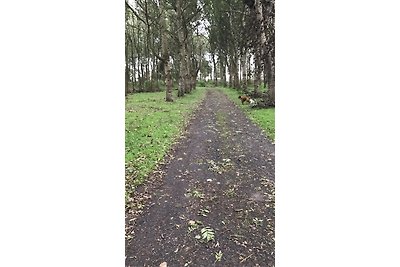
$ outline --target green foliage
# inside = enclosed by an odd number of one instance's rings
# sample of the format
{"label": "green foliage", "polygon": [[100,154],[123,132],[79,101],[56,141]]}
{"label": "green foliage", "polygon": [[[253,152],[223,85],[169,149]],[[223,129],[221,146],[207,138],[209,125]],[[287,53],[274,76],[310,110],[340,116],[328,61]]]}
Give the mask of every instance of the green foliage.
{"label": "green foliage", "polygon": [[218,251],[220,252],[216,252],[215,255],[215,262],[217,262],[221,261],[223,255],[222,251]]}
{"label": "green foliage", "polygon": [[275,108],[262,109],[258,109],[250,108],[249,105],[242,105],[238,97],[241,93],[235,89],[229,88],[224,88],[220,87],[217,89],[221,90],[235,103],[248,115],[250,119],[260,126],[266,134],[270,140],[275,141]]}
{"label": "green foliage", "polygon": [[215,236],[214,230],[210,227],[205,227],[200,230],[200,235],[196,235],[196,237],[195,238],[200,240],[204,242],[208,242],[214,240]]}
{"label": "green foliage", "polygon": [[202,87],[206,87],[206,81],[202,80],[197,82],[197,86]]}
{"label": "green foliage", "polygon": [[204,193],[203,193],[199,191],[194,189],[195,190],[188,191],[187,196],[191,196],[197,198],[203,199],[204,197]]}
{"label": "green foliage", "polygon": [[257,218],[253,218],[253,222],[255,225],[256,226],[261,226],[263,221],[263,220]]}
{"label": "green foliage", "polygon": [[236,188],[230,188],[228,189],[224,192],[225,196],[229,197],[233,197],[236,196],[235,189]]}
{"label": "green foliage", "polygon": [[144,80],[144,86],[143,91],[146,92],[157,92],[161,91],[162,85],[163,84],[159,81],[150,81],[146,80],[145,82]]}
{"label": "green foliage", "polygon": [[[219,174],[223,174],[222,173],[227,171],[233,167],[233,164],[232,164],[230,159],[222,159],[222,162],[218,162],[217,164],[214,160],[206,160],[206,162],[210,165],[208,169]],[[218,114],[217,115],[218,117]]]}
{"label": "green foliage", "polygon": [[193,231],[198,229],[201,224],[202,226],[202,222],[201,221],[197,221],[191,220],[188,222],[188,232],[191,233]]}
{"label": "green foliage", "polygon": [[207,217],[207,215],[211,212],[207,209],[200,209],[198,213],[199,216]]}
{"label": "green foliage", "polygon": [[181,98],[176,98],[174,102],[165,102],[165,92],[153,93],[141,93],[129,95],[126,103],[125,124],[125,154],[126,176],[126,186],[129,194],[135,187],[143,182],[145,177],[153,170],[156,165],[164,156],[179,135],[188,119],[190,114],[205,95],[205,90],[200,88]]}

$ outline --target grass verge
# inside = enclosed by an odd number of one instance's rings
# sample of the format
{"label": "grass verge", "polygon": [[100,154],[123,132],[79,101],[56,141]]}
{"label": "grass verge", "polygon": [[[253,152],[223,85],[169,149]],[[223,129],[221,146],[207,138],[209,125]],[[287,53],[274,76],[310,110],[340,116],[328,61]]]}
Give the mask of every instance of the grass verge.
{"label": "grass verge", "polygon": [[165,102],[165,92],[147,93],[141,93],[130,95],[127,100],[125,106],[125,158],[126,180],[126,193],[129,194],[134,191],[136,187],[144,182],[145,178],[155,167],[160,160],[163,159],[166,153],[180,134],[188,120],[191,114],[204,97],[205,93],[205,88],[198,88],[190,94],[185,95],[183,98],[175,98],[175,102]]}
{"label": "grass verge", "polygon": [[250,108],[248,104],[242,105],[238,97],[242,93],[234,89],[230,88],[217,87],[222,91],[248,115],[251,120],[261,127],[266,134],[270,140],[275,141],[275,108],[261,109],[254,108]]}

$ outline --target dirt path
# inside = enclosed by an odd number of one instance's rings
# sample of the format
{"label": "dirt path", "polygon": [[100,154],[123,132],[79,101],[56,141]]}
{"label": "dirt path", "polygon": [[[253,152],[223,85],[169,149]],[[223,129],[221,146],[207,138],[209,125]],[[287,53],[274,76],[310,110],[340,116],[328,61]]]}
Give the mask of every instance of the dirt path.
{"label": "dirt path", "polygon": [[[208,90],[206,100],[202,104],[188,127],[186,135],[177,146],[169,163],[161,168],[163,175],[162,185],[152,191],[152,196],[143,212],[135,222],[133,239],[126,246],[126,267],[157,266],[164,262],[171,266],[274,266],[275,252],[274,232],[275,206],[274,174],[275,170],[275,147],[256,126],[219,90]],[[208,235],[202,236],[201,230],[208,227]]]}

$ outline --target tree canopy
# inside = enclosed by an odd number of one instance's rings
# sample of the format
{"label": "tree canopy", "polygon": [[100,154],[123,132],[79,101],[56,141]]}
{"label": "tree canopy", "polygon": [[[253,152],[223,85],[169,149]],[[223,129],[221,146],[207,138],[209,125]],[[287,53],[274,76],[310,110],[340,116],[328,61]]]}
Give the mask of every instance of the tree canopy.
{"label": "tree canopy", "polygon": [[266,106],[275,106],[275,0],[144,0],[130,1],[126,0],[125,39],[126,65],[125,69],[126,85],[126,94],[134,92],[166,90],[166,101],[172,101],[172,89],[178,89],[177,96],[181,97],[195,89],[197,81],[210,81],[216,86],[227,86],[264,98]]}

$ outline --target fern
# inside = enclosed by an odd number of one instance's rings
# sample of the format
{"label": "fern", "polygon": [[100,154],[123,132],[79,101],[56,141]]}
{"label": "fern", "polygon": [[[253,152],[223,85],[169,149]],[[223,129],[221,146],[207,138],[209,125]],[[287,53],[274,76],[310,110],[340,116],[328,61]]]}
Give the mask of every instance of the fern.
{"label": "fern", "polygon": [[209,227],[206,227],[202,228],[200,232],[201,232],[201,239],[204,241],[208,242],[212,240],[214,240],[215,234],[213,229]]}

